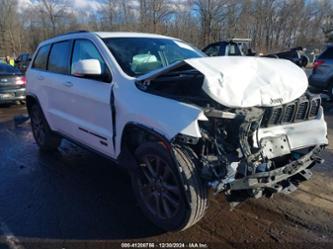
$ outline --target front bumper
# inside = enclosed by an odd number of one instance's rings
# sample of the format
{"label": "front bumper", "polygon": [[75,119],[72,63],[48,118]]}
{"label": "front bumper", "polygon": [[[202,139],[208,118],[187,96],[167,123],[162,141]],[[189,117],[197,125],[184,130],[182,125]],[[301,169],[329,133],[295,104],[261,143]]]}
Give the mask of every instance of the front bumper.
{"label": "front bumper", "polygon": [[[265,171],[255,172],[248,174],[241,178],[231,178],[219,181],[214,181],[209,184],[216,192],[226,191],[253,190],[253,192],[261,192],[268,189],[271,192],[277,192],[286,191],[292,187],[297,188],[293,183],[293,178],[300,178],[307,181],[311,176],[310,168],[317,162],[322,162],[318,155],[323,148],[328,144],[327,135],[327,126],[324,118],[323,109],[320,108],[317,115],[314,119],[296,123],[289,123],[265,128],[261,128],[253,134],[252,142],[254,142],[253,146],[258,149],[261,156],[266,159],[259,164],[256,164],[256,167],[265,168]],[[302,156],[280,167],[270,170],[267,164],[272,159],[294,153],[301,156],[297,151],[307,149],[311,150]],[[272,141],[268,149],[262,146],[263,141]],[[248,163],[244,161],[238,163],[245,165]],[[282,139],[284,142],[278,142]]]}
{"label": "front bumper", "polygon": [[314,119],[296,123],[292,123],[264,128],[260,128],[253,138],[254,143],[254,147],[259,148],[257,141],[261,141],[266,138],[286,136],[288,139],[289,146],[291,151],[297,150],[323,144],[328,144],[327,135],[327,125],[324,119],[324,115],[322,107],[321,107],[316,118]]}
{"label": "front bumper", "polygon": [[0,103],[7,103],[16,101],[25,100],[26,98],[26,89],[24,88],[18,88],[20,89],[0,90]]}
{"label": "front bumper", "polygon": [[226,189],[235,190],[256,189],[260,189],[267,188],[275,190],[275,192],[280,192],[284,188],[279,183],[291,177],[300,173],[309,174],[305,170],[313,165],[314,163],[319,162],[318,154],[322,151],[323,146],[318,145],[310,151],[310,152],[299,159],[288,164],[284,166],[270,171],[257,173],[243,178],[241,179],[237,179],[233,182],[229,183]]}

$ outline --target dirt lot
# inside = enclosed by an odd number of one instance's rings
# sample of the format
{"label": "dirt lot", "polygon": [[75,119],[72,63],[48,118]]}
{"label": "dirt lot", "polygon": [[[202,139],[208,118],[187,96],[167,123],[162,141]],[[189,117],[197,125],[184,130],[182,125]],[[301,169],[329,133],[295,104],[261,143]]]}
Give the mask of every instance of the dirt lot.
{"label": "dirt lot", "polygon": [[157,242],[204,242],[210,248],[333,248],[333,111],[326,107],[326,117],[329,128],[329,139],[332,145],[322,154],[327,162],[315,168],[313,178],[304,184],[295,192],[289,195],[276,195],[271,199],[251,200],[242,204],[232,211],[221,195],[210,197],[210,207],[206,216],[199,224],[183,232],[171,233],[164,233],[155,227],[144,217],[136,204],[130,185],[129,179],[126,173],[112,166],[110,162],[100,157],[67,142],[63,143],[59,152],[51,155],[40,154],[32,138],[28,122],[16,127],[12,120],[14,116],[26,112],[22,106],[0,107],[0,244],[0,249],[9,248],[102,248],[119,247],[121,242],[155,242],[155,248],[165,245]]}

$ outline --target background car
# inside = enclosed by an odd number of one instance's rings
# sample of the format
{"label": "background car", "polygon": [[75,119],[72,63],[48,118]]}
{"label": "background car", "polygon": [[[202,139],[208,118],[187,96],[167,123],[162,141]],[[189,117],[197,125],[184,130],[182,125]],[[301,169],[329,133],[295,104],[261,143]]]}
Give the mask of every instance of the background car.
{"label": "background car", "polygon": [[25,98],[25,94],[26,80],[23,74],[16,68],[7,64],[0,64],[0,104],[7,103],[9,103],[19,101],[24,104]]}
{"label": "background car", "polygon": [[313,64],[313,69],[311,74],[309,78],[309,82],[310,86],[314,88],[323,92],[327,92],[331,99],[333,98],[333,46],[331,45],[330,45],[323,51],[315,61]]}
{"label": "background car", "polygon": [[247,38],[233,38],[232,40],[213,43],[205,47],[202,51],[208,55],[209,56],[253,56],[257,53],[250,48],[251,39]]}
{"label": "background car", "polygon": [[277,58],[290,60],[291,61],[297,65],[301,67],[306,67],[309,61],[308,57],[303,53],[303,48],[301,47],[297,47],[286,51],[272,54],[264,55],[264,57],[266,57]]}
{"label": "background car", "polygon": [[209,45],[202,50],[203,52],[209,56],[242,56],[243,54],[238,44],[232,41],[220,41],[222,42],[217,42]]}
{"label": "background car", "polygon": [[31,60],[31,57],[29,53],[23,53],[19,55],[15,60],[15,66],[18,67],[21,72],[25,73],[25,71],[26,71],[29,64]]}

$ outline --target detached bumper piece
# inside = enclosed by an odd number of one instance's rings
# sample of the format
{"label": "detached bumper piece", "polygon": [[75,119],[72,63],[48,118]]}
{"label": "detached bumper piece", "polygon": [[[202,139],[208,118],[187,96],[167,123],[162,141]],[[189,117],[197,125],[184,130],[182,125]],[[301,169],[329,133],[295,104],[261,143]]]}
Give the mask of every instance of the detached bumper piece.
{"label": "detached bumper piece", "polygon": [[312,175],[309,169],[316,163],[323,163],[322,159],[317,156],[322,150],[324,146],[316,146],[308,153],[302,157],[279,168],[269,171],[252,174],[225,184],[216,185],[216,192],[227,191],[255,190],[256,194],[254,197],[258,198],[262,196],[262,190],[269,190],[270,193],[282,192],[287,193],[291,192],[296,189],[298,183],[305,180],[308,180]]}

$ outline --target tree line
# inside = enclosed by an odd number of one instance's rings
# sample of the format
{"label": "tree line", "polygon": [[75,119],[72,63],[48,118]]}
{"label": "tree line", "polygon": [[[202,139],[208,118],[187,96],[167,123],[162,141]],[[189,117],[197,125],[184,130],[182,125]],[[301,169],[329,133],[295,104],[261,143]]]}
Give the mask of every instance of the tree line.
{"label": "tree line", "polygon": [[33,52],[39,42],[56,35],[76,30],[107,31],[134,31],[156,33],[177,37],[193,44],[200,48],[212,42],[234,38],[248,38],[252,39],[251,46],[258,52],[274,52],[297,46],[301,46],[309,48],[319,48],[325,44],[325,34],[332,32],[333,8],[331,0],[126,0],[100,0],[99,7],[92,9],[78,9],[73,7],[72,0],[35,0],[25,6],[20,6],[18,0],[0,0],[0,57],[6,54],[13,55],[24,51]]}

